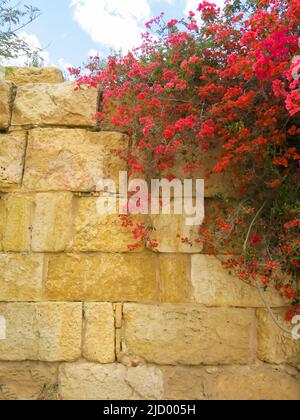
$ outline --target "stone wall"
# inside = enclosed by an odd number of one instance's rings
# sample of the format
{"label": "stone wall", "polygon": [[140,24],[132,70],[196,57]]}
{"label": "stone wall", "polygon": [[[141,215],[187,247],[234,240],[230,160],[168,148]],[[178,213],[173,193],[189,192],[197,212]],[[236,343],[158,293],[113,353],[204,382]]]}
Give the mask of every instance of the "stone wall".
{"label": "stone wall", "polygon": [[[178,242],[177,234],[186,234],[182,217],[155,216],[153,220],[160,242],[159,253],[144,248],[130,254],[127,245],[133,240],[127,230],[119,225],[113,216],[101,217],[96,210],[96,183],[102,176],[114,178],[127,166],[112,152],[122,142],[128,142],[125,135],[111,131],[96,131],[92,118],[97,106],[97,93],[92,90],[81,90],[75,93],[73,84],[62,80],[60,72],[55,69],[10,69],[0,81],[0,314],[7,321],[7,340],[0,340],[0,399],[20,399],[55,398],[58,394],[69,399],[300,399],[300,344],[278,330],[263,307],[256,291],[222,269],[219,256],[210,255],[206,247],[191,248]],[[275,293],[269,292],[267,298],[279,318],[283,318],[285,303]],[[210,211],[214,203],[213,194],[207,191],[206,211]]]}

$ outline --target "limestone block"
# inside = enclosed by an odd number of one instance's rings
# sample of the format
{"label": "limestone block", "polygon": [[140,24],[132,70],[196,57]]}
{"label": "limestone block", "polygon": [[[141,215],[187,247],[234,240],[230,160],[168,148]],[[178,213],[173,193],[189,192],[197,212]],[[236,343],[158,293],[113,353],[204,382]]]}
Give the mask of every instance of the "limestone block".
{"label": "limestone block", "polygon": [[9,127],[11,115],[10,106],[11,108],[12,89],[12,85],[10,82],[6,81],[2,78],[0,78],[0,130],[5,130]]}
{"label": "limestone block", "polygon": [[163,393],[163,380],[161,372],[157,367],[141,367],[128,369],[123,366],[118,364],[104,365],[84,363],[77,364],[65,364],[60,367],[59,378],[61,395],[67,400],[157,400],[162,399]]}
{"label": "limestone block", "polygon": [[[257,355],[259,359],[265,362],[275,364],[280,364],[285,363],[298,366],[300,363],[300,340],[297,341],[292,338],[292,333],[289,335],[279,329],[272,319],[267,310],[263,309],[259,309],[257,312],[258,328],[258,346]],[[284,320],[286,311],[285,309],[281,310],[279,309],[274,312],[279,322],[288,329],[292,330],[293,326]]]}
{"label": "limestone block", "polygon": [[211,365],[230,364],[247,364],[251,356],[251,338],[254,319],[253,310],[216,308],[212,309],[191,305],[171,305],[155,306],[131,304],[124,304],[124,314],[123,349],[129,354],[151,363],[171,365],[181,364],[194,365],[207,364]]}
{"label": "limestone block", "polygon": [[160,255],[159,259],[160,269],[160,303],[187,303],[191,301],[191,289],[189,277],[189,257],[185,255]]}
{"label": "limestone block", "polygon": [[97,183],[103,178],[109,178],[117,182],[119,175],[119,171],[126,169],[126,164],[118,157],[114,151],[122,144],[127,143],[127,138],[120,133],[108,132],[94,132],[78,129],[56,129],[35,129],[30,132],[26,162],[24,180],[24,184],[26,188],[40,191],[95,191]]}
{"label": "limestone block", "polygon": [[101,363],[113,363],[115,360],[115,339],[114,316],[113,304],[109,303],[84,303],[84,324],[83,347],[83,357],[89,361]]}
{"label": "limestone block", "polygon": [[40,68],[32,67],[5,67],[5,79],[11,81],[17,86],[22,86],[26,84],[39,83],[45,83],[50,84],[62,83],[64,80],[61,70],[57,68],[51,67],[44,67]]}
{"label": "limestone block", "polygon": [[52,126],[91,127],[96,126],[92,118],[95,115],[97,107],[97,90],[85,88],[79,90],[75,93],[76,84],[72,82],[53,84],[40,83],[42,84],[27,84],[18,88],[17,94],[13,108],[12,122],[12,126],[35,126],[39,125],[46,126]]}
{"label": "limestone block", "polygon": [[163,367],[162,369],[164,380],[164,399],[176,401],[177,400],[205,400],[209,397],[207,393],[208,381],[203,368],[187,366],[173,366],[171,367]]}
{"label": "limestone block", "polygon": [[300,377],[290,375],[286,372],[270,368],[262,367],[256,367],[252,368],[249,367],[241,369],[231,369],[231,371],[225,371],[221,373],[214,379],[212,387],[213,391],[212,398],[218,400],[300,400]]}
{"label": "limestone block", "polygon": [[9,134],[4,134],[0,135],[0,189],[5,190],[11,187],[17,186],[21,184],[22,179],[24,160],[25,147],[26,143],[26,136],[24,132],[16,132]]}
{"label": "limestone block", "polygon": [[[75,229],[74,236],[71,247],[75,252],[129,252],[128,245],[137,243],[132,233],[132,227],[123,227],[120,218],[115,214],[102,214],[97,211],[98,205],[100,201],[105,205],[106,198],[102,197],[88,197],[76,199],[77,211],[75,222]],[[142,218],[134,217],[135,223],[142,220]],[[137,249],[139,252],[143,251],[144,246]]]}
{"label": "limestone block", "polygon": [[69,301],[91,301],[95,302],[100,301],[120,302],[124,301],[143,302],[154,302],[158,301],[158,284],[156,276],[156,268],[157,260],[155,255],[104,254],[100,255],[61,255],[49,257],[48,268],[48,274],[45,286],[45,292],[48,300]]}
{"label": "limestone block", "polygon": [[[246,284],[236,274],[230,272],[222,265],[222,261],[226,261],[226,258],[206,255],[194,255],[192,258],[192,291],[193,297],[196,302],[210,306],[216,306],[251,307],[265,307],[257,289]],[[282,307],[287,303],[274,289],[270,289],[264,294],[270,305],[274,307]]]}
{"label": "limestone block", "polygon": [[71,238],[72,222],[72,193],[66,192],[67,193],[60,192],[62,193],[45,193],[37,194],[35,198],[35,213],[33,222],[32,241],[32,250],[35,252],[61,252],[65,250]]}
{"label": "limestone block", "polygon": [[45,387],[55,387],[57,380],[57,365],[35,362],[2,362],[0,365],[0,381],[1,385],[0,390],[0,400],[36,400],[41,398]]}
{"label": "limestone block", "polygon": [[81,353],[82,309],[82,304],[78,303],[0,303],[0,316],[5,317],[7,330],[6,334],[7,338],[0,341],[0,361],[20,361],[24,360],[33,361],[47,361],[51,362],[60,361],[73,361],[80,357]]}
{"label": "limestone block", "polygon": [[4,251],[19,252],[29,251],[31,246],[31,236],[32,222],[34,207],[34,197],[27,195],[23,195],[8,195],[5,199],[6,220],[3,244]]}
{"label": "limestone block", "polygon": [[30,302],[42,300],[42,294],[43,286],[42,282],[43,278],[43,256],[39,254],[24,255],[20,254],[0,254],[0,301],[7,302]]}

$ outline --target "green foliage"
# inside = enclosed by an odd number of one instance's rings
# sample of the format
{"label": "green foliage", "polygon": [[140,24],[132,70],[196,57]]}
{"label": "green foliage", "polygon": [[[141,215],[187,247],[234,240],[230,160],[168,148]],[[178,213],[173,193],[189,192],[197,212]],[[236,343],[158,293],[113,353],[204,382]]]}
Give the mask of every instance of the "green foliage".
{"label": "green foliage", "polygon": [[16,58],[21,56],[28,57],[29,61],[34,59],[34,62],[40,61],[39,56],[40,51],[36,49],[33,51],[26,41],[18,36],[20,30],[22,30],[40,16],[40,11],[35,7],[27,5],[23,5],[20,3],[16,4],[9,0],[0,0],[0,63],[7,60]]}

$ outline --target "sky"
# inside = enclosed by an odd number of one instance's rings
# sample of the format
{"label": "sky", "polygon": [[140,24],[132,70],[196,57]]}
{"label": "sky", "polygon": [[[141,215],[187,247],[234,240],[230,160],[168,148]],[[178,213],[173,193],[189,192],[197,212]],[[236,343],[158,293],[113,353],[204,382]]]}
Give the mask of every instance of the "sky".
{"label": "sky", "polygon": [[[43,57],[46,65],[57,66],[64,69],[68,67],[81,65],[91,55],[99,55],[104,58],[113,50],[119,50],[128,51],[131,47],[140,45],[140,35],[145,29],[144,24],[153,17],[158,16],[161,12],[165,12],[167,20],[184,16],[190,10],[195,10],[201,0],[50,0],[26,0],[25,2],[37,7],[41,10],[42,15],[19,35],[28,40],[31,45],[43,48]],[[22,58],[11,64],[22,65]],[[216,3],[221,4],[224,0],[217,0]]]}

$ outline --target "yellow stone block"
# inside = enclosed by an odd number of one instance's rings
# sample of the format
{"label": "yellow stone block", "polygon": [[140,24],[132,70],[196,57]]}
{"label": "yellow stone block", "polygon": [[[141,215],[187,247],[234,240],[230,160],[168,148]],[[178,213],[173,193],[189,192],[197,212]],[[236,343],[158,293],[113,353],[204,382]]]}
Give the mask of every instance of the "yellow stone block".
{"label": "yellow stone block", "polygon": [[285,321],[286,309],[278,309],[273,312],[281,325],[291,332],[290,334],[283,332],[275,323],[266,309],[260,309],[257,311],[258,331],[258,342],[257,357],[262,361],[273,364],[283,364],[285,363],[296,366],[300,364],[300,340],[296,341],[292,336],[292,328],[295,327],[290,323]]}
{"label": "yellow stone block", "polygon": [[212,386],[213,393],[211,398],[215,400],[256,400],[260,401],[265,400],[300,400],[300,378],[298,374],[293,376],[282,370],[276,369],[269,367],[260,366],[249,368],[232,368],[220,373],[213,381]]}
{"label": "yellow stone block", "polygon": [[44,67],[40,68],[32,67],[5,67],[5,79],[11,81],[17,86],[22,86],[26,84],[37,83],[62,83],[64,80],[61,70],[53,67]]}
{"label": "yellow stone block", "polygon": [[84,303],[84,323],[83,346],[83,357],[91,362],[96,362],[106,364],[115,362],[115,337],[114,316],[114,312],[112,303]]}
{"label": "yellow stone block", "polygon": [[125,254],[104,254],[100,255],[68,255],[50,256],[48,264],[48,274],[45,289],[46,296],[49,300],[70,301],[101,301],[120,302],[124,301],[143,302],[154,302],[158,301],[158,284],[156,276],[157,259],[155,255]]}
{"label": "yellow stone block", "polygon": [[[110,214],[104,215],[98,213],[97,208],[98,202],[107,200],[103,197],[87,197],[76,199],[77,213],[75,221],[75,229],[74,236],[71,247],[74,251],[81,252],[117,252],[121,253],[129,251],[128,245],[137,243],[132,234],[132,227],[123,227],[120,219],[117,214],[111,215]],[[137,248],[139,252],[143,251],[144,247]],[[140,221],[136,216],[133,220]]]}
{"label": "yellow stone block", "polygon": [[159,255],[160,271],[160,303],[186,303],[191,302],[191,287],[189,278],[190,258],[185,255]]}
{"label": "yellow stone block", "polygon": [[119,171],[126,169],[126,163],[119,158],[114,151],[122,144],[127,143],[127,138],[120,133],[108,132],[95,132],[79,129],[56,129],[35,129],[30,132],[28,146],[24,179],[24,186],[29,189],[40,191],[95,191],[97,183],[103,178],[108,178],[117,181],[119,177]]}
{"label": "yellow stone block", "polygon": [[6,223],[3,244],[3,248],[5,251],[20,252],[29,251],[31,246],[31,234],[33,213],[34,197],[26,195],[8,195],[5,200],[6,216]]}
{"label": "yellow stone block", "polygon": [[5,190],[11,187],[17,186],[21,184],[23,170],[26,139],[26,134],[23,132],[15,132],[10,134],[0,134],[0,189]]}
{"label": "yellow stone block", "polygon": [[208,308],[191,305],[169,305],[155,306],[125,303],[124,309],[123,347],[130,356],[151,363],[162,365],[199,365],[203,364],[214,365],[247,364],[251,358],[252,353],[251,344],[254,319],[254,311],[245,309]]}
{"label": "yellow stone block", "polygon": [[[194,255],[192,258],[192,293],[194,301],[208,306],[235,307],[265,307],[261,299],[259,292],[255,287],[248,285],[241,280],[237,274],[232,273],[222,265],[222,261],[226,261],[226,257],[222,256],[200,255]],[[264,293],[265,297],[271,307],[281,307],[287,304],[275,289],[270,289]]]}
{"label": "yellow stone block", "polygon": [[6,340],[0,340],[0,361],[20,361],[24,360],[35,361],[47,361],[51,362],[62,361],[73,361],[79,358],[81,353],[82,311],[82,304],[78,303],[0,303],[0,316],[6,320]]}
{"label": "yellow stone block", "polygon": [[57,84],[46,83],[36,84],[27,84],[18,88],[16,98],[14,103],[12,119],[12,126],[35,126],[40,125],[82,127],[95,127],[95,122],[92,118],[97,111],[97,98],[98,94],[96,89],[83,88],[75,93],[76,84],[72,82],[66,82]]}
{"label": "yellow stone block", "polygon": [[32,243],[32,250],[35,252],[61,252],[65,250],[70,240],[72,232],[72,221],[73,217],[72,210],[72,193],[65,192],[67,193],[45,193],[37,194],[35,198],[35,213],[33,222]]}
{"label": "yellow stone block", "polygon": [[0,301],[9,302],[30,302],[42,300],[43,283],[42,285],[43,277],[43,256],[39,254],[24,255],[18,254],[0,254]]}
{"label": "yellow stone block", "polygon": [[67,400],[122,400],[126,401],[131,400],[161,400],[163,396],[163,378],[160,369],[156,367],[149,367],[143,366],[135,368],[126,368],[119,364],[114,364],[106,365],[87,363],[74,363],[70,364],[64,364],[60,366],[59,372],[60,394]]}
{"label": "yellow stone block", "polygon": [[0,78],[0,130],[4,130],[8,128],[10,121],[11,115],[10,106],[11,108],[12,89],[12,85],[10,82],[3,80],[5,79]]}
{"label": "yellow stone block", "polygon": [[1,385],[0,392],[0,400],[35,400],[40,399],[43,397],[45,385],[48,389],[52,389],[54,390],[57,383],[57,365],[38,362],[2,362],[0,365],[0,381]]}

